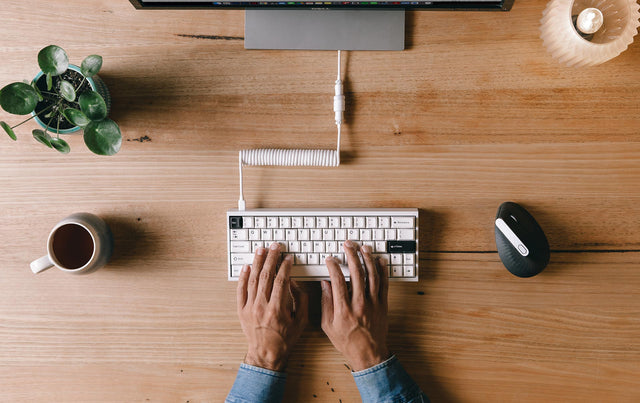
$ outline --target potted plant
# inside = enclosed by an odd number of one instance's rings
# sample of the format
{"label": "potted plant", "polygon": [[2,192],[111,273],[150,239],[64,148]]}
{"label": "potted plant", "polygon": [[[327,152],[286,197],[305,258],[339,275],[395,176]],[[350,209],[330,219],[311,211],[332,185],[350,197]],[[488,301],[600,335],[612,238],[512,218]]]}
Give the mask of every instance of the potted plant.
{"label": "potted plant", "polygon": [[84,59],[80,67],[70,64],[66,52],[58,46],[51,45],[42,49],[38,55],[38,61],[41,71],[31,82],[15,82],[7,85],[0,90],[0,107],[10,114],[32,116],[13,127],[1,120],[0,125],[12,140],[18,139],[12,130],[32,119],[36,120],[44,130],[36,129],[32,131],[33,137],[41,143],[62,153],[68,153],[70,148],[67,142],[60,138],[60,134],[70,133],[83,129],[84,142],[92,153],[100,155],[113,155],[120,150],[122,139],[120,129],[114,121],[107,118],[110,107],[110,98],[107,88],[97,74],[102,66],[102,56],[92,55]]}

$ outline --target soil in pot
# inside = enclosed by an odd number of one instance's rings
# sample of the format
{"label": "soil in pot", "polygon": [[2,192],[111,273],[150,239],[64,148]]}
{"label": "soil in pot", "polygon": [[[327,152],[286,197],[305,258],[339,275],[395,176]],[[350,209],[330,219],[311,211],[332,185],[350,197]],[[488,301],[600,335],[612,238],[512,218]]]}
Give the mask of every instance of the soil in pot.
{"label": "soil in pot", "polygon": [[[70,107],[80,109],[77,99],[82,93],[92,90],[89,82],[85,80],[79,90],[76,90],[77,96],[75,102],[69,102],[60,97],[53,90],[58,89],[60,81],[65,80],[69,82],[77,89],[84,78],[82,74],[73,70],[68,69],[64,74],[52,77],[53,86],[51,91],[47,91],[46,76],[43,75],[36,81],[36,85],[40,91],[44,99],[36,105],[35,112],[38,114],[45,109],[56,103],[62,99],[61,112]],[[43,115],[39,115],[41,121],[48,125],[55,132],[57,125],[56,120],[46,116],[51,112],[47,112]],[[59,126],[60,130],[70,129],[76,126],[65,119],[61,114]]]}

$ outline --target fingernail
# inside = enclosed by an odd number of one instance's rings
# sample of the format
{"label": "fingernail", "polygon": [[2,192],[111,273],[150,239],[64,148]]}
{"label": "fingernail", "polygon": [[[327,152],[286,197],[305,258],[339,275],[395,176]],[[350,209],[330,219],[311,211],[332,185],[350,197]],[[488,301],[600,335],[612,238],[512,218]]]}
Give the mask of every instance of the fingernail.
{"label": "fingernail", "polygon": [[364,245],[362,248],[362,252],[367,253],[371,253],[371,247],[367,245]]}
{"label": "fingernail", "polygon": [[286,260],[290,262],[294,261],[293,260],[293,255],[289,255],[291,254],[287,255],[286,255],[284,260]]}
{"label": "fingernail", "polygon": [[353,245],[352,241],[348,240],[347,239],[344,243],[344,246],[351,248],[353,247]]}
{"label": "fingernail", "polygon": [[261,247],[257,249],[256,252],[257,255],[264,255],[265,253],[265,249]]}
{"label": "fingernail", "polygon": [[249,265],[244,265],[242,268],[242,273],[246,273],[249,269]]}
{"label": "fingernail", "polygon": [[278,250],[280,249],[280,245],[279,244],[274,242],[274,243],[271,244],[270,247],[271,250]]}

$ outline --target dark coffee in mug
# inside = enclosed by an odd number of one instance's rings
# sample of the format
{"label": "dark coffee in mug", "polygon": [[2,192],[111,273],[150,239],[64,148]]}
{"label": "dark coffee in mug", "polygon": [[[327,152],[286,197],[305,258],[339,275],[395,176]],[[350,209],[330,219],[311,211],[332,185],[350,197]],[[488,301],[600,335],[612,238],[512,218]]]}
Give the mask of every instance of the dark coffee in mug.
{"label": "dark coffee in mug", "polygon": [[112,256],[114,243],[110,228],[104,220],[94,214],[81,212],[73,214],[58,222],[50,232],[47,241],[47,254],[31,262],[30,267],[34,274],[40,273],[52,267],[56,267],[64,272],[74,274],[86,274],[91,273],[106,265]]}
{"label": "dark coffee in mug", "polygon": [[70,223],[60,226],[53,235],[52,246],[53,257],[58,261],[59,265],[67,269],[72,270],[80,268],[87,264],[92,258],[94,251],[94,241],[89,231],[82,226],[77,224]]}

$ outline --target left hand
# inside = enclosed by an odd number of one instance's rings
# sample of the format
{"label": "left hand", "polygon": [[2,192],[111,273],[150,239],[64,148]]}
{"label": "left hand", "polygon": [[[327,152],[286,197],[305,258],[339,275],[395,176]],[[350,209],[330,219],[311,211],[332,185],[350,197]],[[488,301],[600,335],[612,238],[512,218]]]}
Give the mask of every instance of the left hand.
{"label": "left hand", "polygon": [[280,245],[274,242],[268,250],[261,248],[256,251],[252,266],[245,266],[240,274],[237,291],[237,309],[243,331],[247,338],[249,345],[245,363],[275,371],[283,371],[291,349],[301,334],[308,320],[308,297],[290,277],[292,262],[291,255],[284,259],[276,276],[276,269],[280,253]]}

